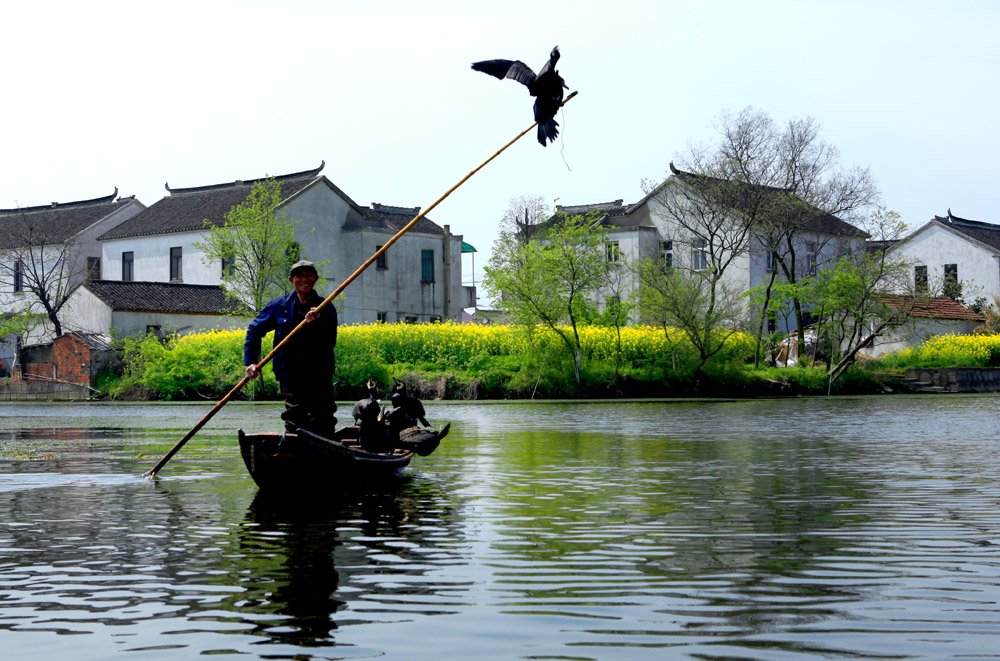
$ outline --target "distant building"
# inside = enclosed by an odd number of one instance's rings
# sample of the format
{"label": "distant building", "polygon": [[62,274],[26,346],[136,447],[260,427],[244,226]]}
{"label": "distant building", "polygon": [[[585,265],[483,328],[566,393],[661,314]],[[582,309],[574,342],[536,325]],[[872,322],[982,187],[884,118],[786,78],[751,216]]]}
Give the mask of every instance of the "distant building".
{"label": "distant building", "polygon": [[905,313],[909,318],[906,323],[875,339],[872,345],[863,349],[864,353],[876,358],[895,351],[922,344],[930,337],[952,333],[962,335],[971,333],[985,322],[985,318],[946,296],[919,298],[904,296],[886,295],[879,297],[884,303]]}
{"label": "distant building", "polygon": [[94,334],[109,335],[115,332],[125,335],[141,336],[151,333],[162,337],[170,332],[182,335],[209,329],[245,328],[248,320],[238,315],[234,302],[226,296],[218,285],[198,285],[175,283],[100,280],[85,282],[74,291],[67,305],[75,326],[82,332]]}
{"label": "distant building", "polygon": [[[640,200],[632,204],[624,204],[622,199],[594,204],[558,206],[551,222],[562,215],[568,216],[594,214],[595,222],[607,231],[607,257],[609,261],[634,262],[649,258],[661,259],[665,267],[698,270],[709,267],[702,240],[673,220],[663,210],[662,196],[676,195],[679,187],[697,187],[701,176],[678,170],[671,165],[673,175]],[[799,267],[805,272],[813,272],[831,263],[840,255],[863,249],[866,233],[847,222],[807,205],[808,212],[796,228],[796,253],[801,256]],[[726,283],[736,291],[745,292],[763,282],[777,267],[759,234],[752,237],[749,253],[738,255],[726,272]],[[639,285],[626,275],[619,297],[623,299]],[[776,330],[795,330],[795,321],[793,317],[776,320]],[[602,292],[593,301],[602,311],[612,299],[609,292]],[[741,209],[735,201],[731,209],[732,214],[741,214]],[[528,227],[526,232],[530,234],[538,227]]]}
{"label": "distant building", "polygon": [[916,293],[938,290],[946,280],[950,279],[963,284],[963,300],[970,302],[979,297],[986,297],[988,302],[992,304],[992,295],[1000,296],[1000,225],[956,217],[949,208],[946,217],[936,216],[890,248],[892,254],[914,264],[912,276]]}
{"label": "distant building", "polygon": [[[245,199],[258,179],[186,188],[167,188],[169,195],[129,220],[100,235],[102,258],[106,266],[104,279],[218,286],[222,281],[222,264],[218,261],[206,263],[205,254],[194,245],[204,239],[204,220],[221,225],[228,210]],[[341,323],[459,320],[462,308],[474,304],[474,288],[461,286],[462,237],[424,217],[335,300]],[[395,207],[376,203],[362,208],[322,174],[323,163],[317,169],[273,177],[281,184],[283,203],[276,211],[283,211],[291,221],[300,221],[294,233],[303,259],[328,263],[320,274],[327,281],[319,290],[327,295],[358,268],[419,212],[419,208]]]}
{"label": "distant building", "polygon": [[[36,293],[41,288],[55,301],[67,297],[74,287],[85,280],[101,278],[105,268],[101,244],[96,237],[139,214],[146,207],[133,197],[119,198],[117,187],[111,195],[88,200],[0,210],[0,313],[14,313],[29,309],[39,313],[45,312]],[[55,327],[47,320],[30,335],[33,341],[43,341],[53,336]],[[71,321],[67,320],[65,331],[73,329]]]}

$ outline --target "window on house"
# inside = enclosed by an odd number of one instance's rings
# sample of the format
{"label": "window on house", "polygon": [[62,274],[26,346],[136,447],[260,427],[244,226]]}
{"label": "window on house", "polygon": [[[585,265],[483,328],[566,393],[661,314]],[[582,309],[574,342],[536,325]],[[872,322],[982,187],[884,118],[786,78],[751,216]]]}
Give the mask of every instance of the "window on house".
{"label": "window on house", "polygon": [[944,264],[944,275],[945,283],[951,282],[956,284],[958,280],[957,264]]}
{"label": "window on house", "polygon": [[928,270],[926,265],[918,265],[914,267],[914,289],[917,294],[926,294],[928,291]]}
{"label": "window on house", "polygon": [[708,269],[708,251],[707,253],[708,242],[704,239],[697,238],[692,241],[692,270],[700,271]]}
{"label": "window on house", "polygon": [[[384,252],[376,258],[376,269],[387,269],[387,252]],[[383,245],[376,245],[376,252],[382,249]]]}
{"label": "window on house", "polygon": [[775,313],[769,312],[767,319],[767,333],[775,333],[777,326],[777,318]]}
{"label": "window on house", "polygon": [[958,271],[957,264],[944,264],[944,280],[942,293],[953,300],[959,301],[962,297],[962,286],[958,278]]}
{"label": "window on house", "polygon": [[850,244],[846,243],[840,243],[837,248],[837,255],[838,259],[843,259],[849,257],[851,253],[851,249]]}
{"label": "window on house", "polygon": [[434,250],[421,250],[421,282],[434,282]]}
{"label": "window on house", "polygon": [[441,315],[434,315],[430,318],[431,323],[441,323],[442,319]]}
{"label": "window on house", "polygon": [[182,281],[182,247],[170,247],[170,266],[169,277],[170,281]]}
{"label": "window on house", "polygon": [[385,311],[378,311],[377,314],[377,322],[382,323],[387,323],[387,312]]}
{"label": "window on house", "polygon": [[418,320],[419,319],[415,316],[406,316],[404,320],[406,324],[416,324]]}
{"label": "window on house", "polygon": [[92,280],[101,280],[101,261],[100,257],[87,257],[87,279]]}
{"label": "window on house", "polygon": [[778,267],[778,256],[776,251],[768,251],[766,255],[766,272],[774,272]]}
{"label": "window on house", "polygon": [[122,253],[122,281],[126,282],[130,282],[134,280],[134,251],[127,251]]}
{"label": "window on house", "polygon": [[20,259],[14,262],[13,275],[13,292],[21,292],[24,290],[23,263]]}
{"label": "window on house", "polygon": [[618,241],[610,241],[605,243],[606,253],[606,260],[610,263],[618,263],[621,261],[622,255]]}
{"label": "window on house", "polygon": [[806,242],[805,246],[806,250],[805,259],[806,269],[806,273],[810,275],[816,275],[816,244],[813,242]]}
{"label": "window on house", "polygon": [[235,258],[232,254],[221,257],[221,268],[220,273],[221,277],[232,276],[235,274]]}
{"label": "window on house", "polygon": [[660,252],[661,268],[665,271],[671,269],[673,266],[673,251],[672,240],[664,240],[660,242]]}

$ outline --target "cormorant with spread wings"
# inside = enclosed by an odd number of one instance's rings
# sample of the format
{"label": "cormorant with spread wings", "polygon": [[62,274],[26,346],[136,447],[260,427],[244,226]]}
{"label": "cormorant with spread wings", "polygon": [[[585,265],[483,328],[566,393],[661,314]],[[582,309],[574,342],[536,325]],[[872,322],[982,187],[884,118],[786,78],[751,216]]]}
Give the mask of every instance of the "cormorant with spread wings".
{"label": "cormorant with spread wings", "polygon": [[559,49],[557,45],[551,52],[549,59],[537,75],[523,62],[499,59],[472,63],[472,69],[491,75],[502,80],[506,78],[513,79],[527,86],[529,93],[536,98],[534,105],[534,117],[538,125],[538,141],[542,146],[546,146],[546,140],[552,143],[558,135],[558,123],[553,119],[563,100],[563,89],[567,87],[555,67],[560,57]]}

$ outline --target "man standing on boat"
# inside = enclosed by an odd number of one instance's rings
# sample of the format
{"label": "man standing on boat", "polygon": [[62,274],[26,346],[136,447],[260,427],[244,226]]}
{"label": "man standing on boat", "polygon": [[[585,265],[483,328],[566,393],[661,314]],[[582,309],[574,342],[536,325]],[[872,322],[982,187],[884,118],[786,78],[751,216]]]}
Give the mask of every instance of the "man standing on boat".
{"label": "man standing on boat", "polygon": [[282,416],[287,431],[294,431],[301,427],[323,436],[332,437],[336,423],[332,380],[335,367],[334,349],[336,342],[338,321],[335,308],[331,304],[317,311],[324,298],[313,289],[319,276],[313,262],[303,260],[295,263],[288,274],[295,291],[271,300],[248,326],[244,349],[244,360],[247,375],[254,379],[259,373],[257,365],[260,359],[261,340],[269,331],[274,331],[274,346],[303,321],[307,322],[286,345],[274,355],[273,368],[279,382],[286,409]]}

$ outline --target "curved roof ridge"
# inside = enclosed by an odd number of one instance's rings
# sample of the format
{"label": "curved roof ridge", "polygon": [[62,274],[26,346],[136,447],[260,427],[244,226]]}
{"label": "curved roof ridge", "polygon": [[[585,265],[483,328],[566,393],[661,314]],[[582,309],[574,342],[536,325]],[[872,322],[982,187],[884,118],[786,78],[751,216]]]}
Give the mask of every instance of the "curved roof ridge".
{"label": "curved roof ridge", "polygon": [[27,207],[22,207],[11,209],[0,209],[0,214],[26,213],[56,209],[62,209],[93,205],[110,203],[114,202],[118,195],[118,187],[116,186],[112,194],[92,199],[60,203],[58,202],[53,202],[48,205],[42,205]]}
{"label": "curved roof ridge", "polygon": [[239,186],[252,186],[258,183],[273,179],[277,181],[283,181],[291,179],[306,178],[316,177],[325,168],[325,161],[324,159],[318,167],[310,170],[303,171],[281,175],[260,177],[252,180],[237,180],[233,182],[181,188],[170,188],[169,183],[165,183],[165,188],[171,195],[180,194],[195,193],[234,187]]}

